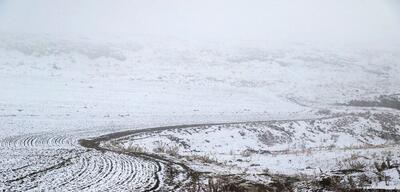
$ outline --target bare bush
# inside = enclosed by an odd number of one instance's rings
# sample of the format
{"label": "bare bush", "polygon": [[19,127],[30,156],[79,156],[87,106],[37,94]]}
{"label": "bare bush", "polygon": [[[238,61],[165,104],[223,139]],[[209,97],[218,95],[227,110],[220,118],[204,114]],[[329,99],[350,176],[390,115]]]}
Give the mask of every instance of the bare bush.
{"label": "bare bush", "polygon": [[112,149],[117,151],[131,153],[144,153],[146,150],[143,148],[137,145],[132,145],[132,144],[127,147],[123,147],[125,146],[119,144],[115,142],[109,142],[104,145],[104,147]]}
{"label": "bare bush", "polygon": [[214,157],[212,157],[208,155],[200,155],[194,154],[190,156],[187,156],[185,157],[186,159],[192,161],[190,160],[195,160],[205,163],[218,163],[217,159]]}
{"label": "bare bush", "polygon": [[348,164],[351,169],[358,170],[363,170],[366,166],[366,164],[360,161],[350,161]]}
{"label": "bare bush", "polygon": [[146,151],[142,148],[142,147],[134,145],[130,145],[129,147],[125,148],[125,151],[138,153],[142,153]]}
{"label": "bare bush", "polygon": [[177,146],[170,146],[164,143],[160,142],[159,142],[157,146],[153,149],[153,152],[158,153],[164,153],[168,154],[172,156],[177,156],[179,151],[179,147]]}
{"label": "bare bush", "polygon": [[253,191],[264,191],[261,186],[254,185],[252,186],[247,186],[243,185],[243,181],[242,179],[219,176],[215,176],[217,177],[210,177],[202,182],[197,181],[193,183],[193,185],[188,189],[186,189],[186,191],[193,192],[234,192]]}
{"label": "bare bush", "polygon": [[213,192],[239,192],[246,191],[246,189],[244,187],[237,183],[230,182],[230,180],[226,178],[210,178],[208,181],[208,190],[206,191]]}
{"label": "bare bush", "polygon": [[358,178],[358,187],[364,187],[371,184],[372,183],[370,178],[365,174],[361,174]]}

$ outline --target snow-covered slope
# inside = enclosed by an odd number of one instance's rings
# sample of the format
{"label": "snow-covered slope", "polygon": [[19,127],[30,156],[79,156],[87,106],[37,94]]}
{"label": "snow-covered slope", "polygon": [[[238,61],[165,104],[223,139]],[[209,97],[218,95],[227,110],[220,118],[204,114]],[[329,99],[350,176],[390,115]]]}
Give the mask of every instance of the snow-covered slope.
{"label": "snow-covered slope", "polygon": [[[186,164],[206,178],[212,176],[237,175],[245,180],[247,179],[262,185],[270,185],[275,175],[288,175],[297,179],[293,183],[309,182],[308,190],[322,188],[317,181],[325,177],[337,177],[339,182],[347,188],[369,188],[400,189],[400,172],[397,173],[400,161],[400,153],[398,146],[400,139],[400,115],[396,110],[374,109],[357,110],[353,109],[351,113],[341,112],[334,113],[322,118],[244,123],[211,125],[201,125],[189,127],[180,127],[134,134],[104,143],[104,146],[112,149],[126,151],[142,151],[149,154],[159,155],[176,162]],[[367,175],[368,182],[358,180],[362,174]],[[351,186],[346,179],[351,177],[354,181],[355,186]],[[380,164],[385,161],[385,168],[377,168],[376,164]],[[332,186],[339,190],[338,186]]]}
{"label": "snow-covered slope", "polygon": [[378,95],[398,92],[400,52],[395,49],[371,49],[335,48],[324,49],[307,45],[274,46],[266,44],[256,45],[226,45],[207,43],[190,42],[173,39],[155,39],[147,37],[124,40],[103,41],[86,39],[71,40],[42,37],[2,35],[0,41],[0,90],[0,121],[6,128],[2,130],[2,135],[58,129],[77,129],[96,126],[113,125],[143,125],[174,124],[194,122],[207,122],[277,119],[291,117],[308,110],[304,105],[322,105],[347,102],[351,99],[371,98]]}
{"label": "snow-covered slope", "polygon": [[[78,140],[122,130],[181,124],[321,118],[327,115],[320,112],[337,104],[348,103],[353,100],[371,100],[381,95],[400,93],[400,49],[395,47],[358,48],[354,46],[336,46],[326,47],[304,44],[290,44],[274,45],[262,42],[226,43],[201,42],[143,36],[119,39],[61,38],[46,36],[0,34],[0,146],[2,171],[7,175],[0,175],[1,189],[17,189],[15,181],[24,181],[23,189],[31,188],[44,189],[49,177],[60,177],[60,185],[71,177],[83,167],[89,167],[93,170],[102,169],[111,178],[91,175],[94,181],[88,188],[113,188],[109,182],[114,182],[118,174],[126,176],[129,181],[138,181],[124,174],[139,163],[127,162],[125,155],[112,154],[106,157],[94,151],[87,152],[78,144]],[[84,182],[70,185],[64,189],[77,189],[84,186]],[[148,175],[149,186],[155,184],[151,179],[162,172]],[[64,169],[70,170],[70,175],[61,177]],[[154,162],[150,160],[143,160],[145,165],[152,166]],[[124,169],[113,166],[126,161]],[[133,183],[127,182],[120,188],[127,189]],[[54,168],[61,164],[67,166],[59,170]],[[44,163],[33,166],[31,160]],[[29,178],[35,178],[37,183],[30,183]],[[142,189],[149,189],[142,186],[136,186]],[[108,171],[103,167],[112,167]]]}

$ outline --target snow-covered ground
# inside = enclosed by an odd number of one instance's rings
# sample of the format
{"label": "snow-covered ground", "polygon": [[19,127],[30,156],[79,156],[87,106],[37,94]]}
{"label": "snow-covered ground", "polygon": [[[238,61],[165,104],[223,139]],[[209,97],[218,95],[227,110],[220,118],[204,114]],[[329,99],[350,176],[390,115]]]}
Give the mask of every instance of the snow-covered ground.
{"label": "snow-covered ground", "polygon": [[[160,154],[177,162],[181,162],[190,166],[196,171],[221,175],[228,175],[237,174],[260,183],[267,183],[271,178],[269,174],[297,175],[302,174],[315,178],[347,170],[351,173],[364,172],[371,175],[371,184],[356,185],[362,187],[377,187],[391,189],[400,189],[400,173],[396,172],[400,163],[400,153],[398,144],[400,136],[400,114],[394,110],[386,110],[368,109],[363,111],[354,110],[350,113],[339,112],[323,118],[283,121],[258,122],[201,126],[195,126],[187,128],[181,128],[138,134],[112,141],[108,146],[112,147],[123,148],[123,150],[139,149],[151,154]],[[397,174],[387,173],[390,177],[386,183],[382,180],[377,179],[374,163],[386,162],[386,159],[390,159],[388,164],[396,165],[390,168]],[[355,163],[360,163],[363,167],[355,168]],[[352,174],[342,174],[347,176]]]}
{"label": "snow-covered ground", "polygon": [[[118,39],[60,38],[47,36],[0,34],[0,45],[0,189],[10,190],[71,189],[119,189],[131,189],[136,186],[142,189],[148,189],[155,185],[151,179],[156,175],[162,177],[163,173],[155,173],[162,165],[153,166],[155,161],[137,158],[148,163],[131,163],[123,154],[102,153],[80,147],[78,140],[124,130],[183,124],[263,121],[295,119],[309,119],[325,117],[324,110],[332,108],[336,104],[349,102],[353,100],[371,100],[381,95],[392,95],[400,92],[400,48],[396,47],[321,46],[305,44],[270,44],[266,42],[250,42],[225,44],[209,42],[188,41],[170,38],[158,38],[147,36]],[[227,132],[215,132],[207,143],[203,138],[206,131],[195,128],[191,146],[198,145],[200,152],[207,146],[216,145],[215,141],[221,141],[215,153],[232,153],[234,157],[245,146],[259,151],[262,147],[251,138],[258,135],[249,128],[241,131],[250,137],[243,142],[235,142],[240,136],[240,130],[234,129]],[[322,142],[328,145],[357,145],[366,143],[358,140],[367,136],[369,132],[361,126],[356,128],[356,137],[339,132],[332,134],[306,135],[317,143],[301,143],[293,142],[290,146],[273,144],[271,150],[285,150],[289,147],[319,147]],[[276,170],[282,166],[279,155],[267,165],[263,163],[265,156],[257,155],[250,162],[261,165],[249,167],[253,169],[265,168]],[[137,176],[126,175],[138,164],[148,166],[149,173],[141,166],[139,173],[148,174],[146,185],[137,185]],[[295,137],[292,141],[301,141],[301,134],[309,134],[313,127],[306,131],[304,125],[309,121],[296,121],[293,130]],[[83,178],[82,174],[93,179],[90,184],[70,178]],[[288,173],[297,172],[300,166],[288,167],[281,172]],[[151,148],[154,139],[167,139],[161,136],[146,142],[145,148]],[[346,108],[342,113],[361,112],[356,108]],[[356,121],[365,127],[369,121],[361,118]],[[378,138],[372,138],[373,145],[385,141]],[[215,156],[229,161],[232,155]],[[188,135],[177,133],[176,137],[190,138]],[[97,170],[105,175],[93,175]],[[331,138],[339,139],[334,142]]]}
{"label": "snow-covered ground", "polygon": [[[0,76],[1,80],[0,109],[2,125],[8,127],[2,130],[2,135],[11,135],[57,129],[68,130],[111,125],[148,126],[202,122],[239,121],[296,118],[308,110],[304,105],[323,105],[344,102],[354,99],[360,99],[399,92],[399,50],[389,48],[373,50],[369,49],[339,48],[324,49],[307,45],[272,46],[264,45],[225,45],[190,42],[173,39],[154,39],[146,37],[129,40],[116,40],[109,42],[87,39],[69,40],[46,37],[2,35],[0,39]],[[296,100],[302,103],[292,102]]]}

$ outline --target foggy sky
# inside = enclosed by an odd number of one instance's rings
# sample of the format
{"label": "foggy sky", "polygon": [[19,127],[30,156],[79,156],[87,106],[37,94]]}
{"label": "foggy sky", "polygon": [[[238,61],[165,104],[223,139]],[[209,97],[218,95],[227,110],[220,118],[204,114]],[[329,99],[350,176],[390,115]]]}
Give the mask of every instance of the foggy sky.
{"label": "foggy sky", "polygon": [[65,35],[65,34],[81,36],[112,35],[120,36],[129,35],[146,35],[169,36],[187,39],[207,39],[216,40],[220,39],[253,40],[351,42],[373,43],[378,42],[398,42],[400,38],[400,2],[395,0],[0,0],[0,31],[11,33],[29,33]]}

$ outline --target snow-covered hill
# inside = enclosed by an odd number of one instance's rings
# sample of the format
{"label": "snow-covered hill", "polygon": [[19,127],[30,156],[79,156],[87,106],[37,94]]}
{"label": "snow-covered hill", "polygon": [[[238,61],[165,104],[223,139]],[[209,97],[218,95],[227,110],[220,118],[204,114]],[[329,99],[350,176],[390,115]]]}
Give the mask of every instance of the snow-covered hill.
{"label": "snow-covered hill", "polygon": [[2,92],[0,96],[0,121],[6,128],[2,130],[2,135],[58,129],[79,129],[89,127],[109,125],[145,125],[178,124],[187,123],[277,119],[302,116],[310,110],[309,106],[317,107],[330,104],[345,103],[353,99],[373,98],[380,95],[398,93],[400,51],[396,49],[359,49],[348,47],[340,47],[322,48],[305,45],[276,46],[264,43],[237,45],[191,42],[181,40],[144,37],[120,40],[60,39],[43,36],[30,36],[2,35],[0,39],[0,88]]}
{"label": "snow-covered hill", "polygon": [[[242,122],[278,120],[292,120],[295,125],[283,124],[282,130],[290,129],[296,137],[291,139],[294,143],[282,147],[309,145],[301,140],[303,133],[312,140],[320,142],[322,138],[330,139],[329,133],[311,136],[313,126],[310,121],[293,121],[299,119],[315,119],[327,117],[327,109],[340,108],[339,112],[347,114],[360,111],[353,107],[346,108],[343,104],[362,104],[369,99],[373,104],[379,96],[398,94],[400,90],[400,48],[394,47],[319,46],[308,44],[271,44],[267,42],[224,43],[188,41],[171,38],[159,38],[144,36],[117,39],[65,38],[46,36],[1,34],[0,39],[0,160],[1,167],[0,190],[47,189],[64,186],[65,190],[116,189],[160,189],[167,175],[167,163],[156,161],[151,158],[135,157],[109,152],[105,154],[79,145],[78,140],[119,131],[170,125],[205,123]],[[369,136],[366,131],[359,127],[360,134],[350,136],[336,131],[339,139],[353,141]],[[140,175],[144,175],[146,186],[138,184]],[[217,150],[235,150],[221,145]],[[118,174],[126,179],[118,185]],[[256,134],[244,128],[245,135]],[[133,176],[128,174],[135,170],[140,174]],[[355,119],[362,124],[370,120]],[[227,134],[216,132],[215,137]],[[86,183],[82,174],[90,178]],[[211,144],[200,143],[202,148]],[[341,145],[336,141],[328,145]],[[283,131],[279,137],[287,137]],[[57,182],[51,182],[52,178],[58,178]],[[32,166],[31,161],[40,162]],[[371,143],[381,142],[378,138]]]}

